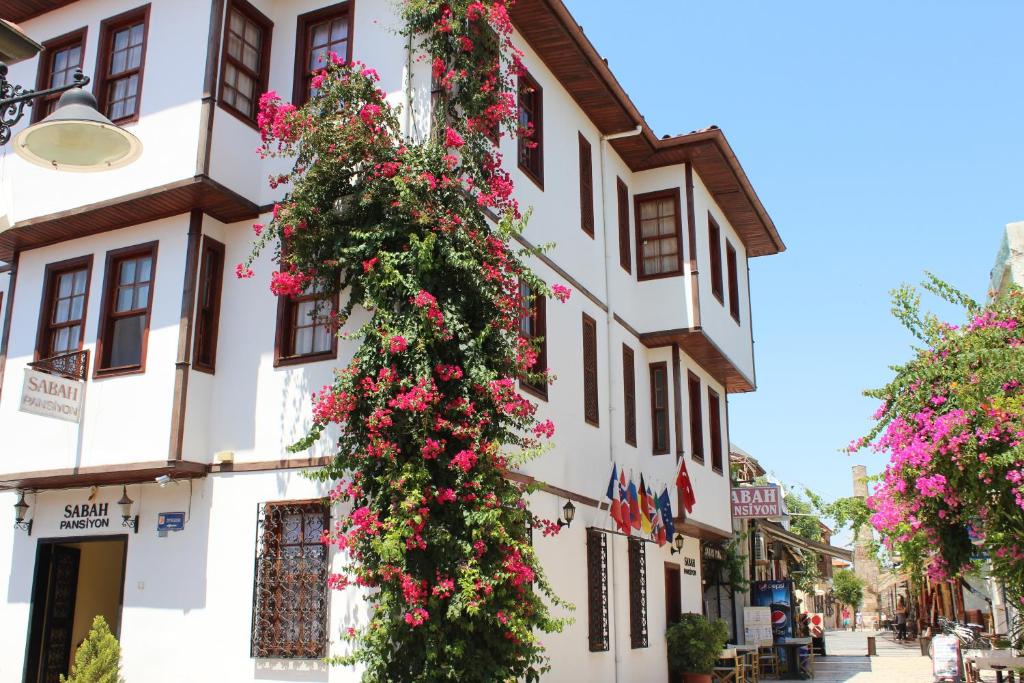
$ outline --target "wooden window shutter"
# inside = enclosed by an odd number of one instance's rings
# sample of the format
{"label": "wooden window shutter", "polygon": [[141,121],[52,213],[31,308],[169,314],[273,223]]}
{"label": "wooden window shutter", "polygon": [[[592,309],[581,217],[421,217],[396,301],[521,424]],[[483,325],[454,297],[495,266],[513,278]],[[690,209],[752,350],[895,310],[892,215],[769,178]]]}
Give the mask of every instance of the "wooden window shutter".
{"label": "wooden window shutter", "polygon": [[721,405],[720,398],[717,392],[709,388],[708,391],[709,413],[709,421],[712,463],[712,467],[716,472],[723,473],[723,439],[721,423]]}
{"label": "wooden window shutter", "polygon": [[729,305],[730,313],[736,322],[740,322],[740,299],[738,279],[738,274],[737,253],[735,247],[726,239],[726,250],[727,278],[729,294]]}
{"label": "wooden window shutter", "polygon": [[580,185],[581,225],[583,231],[593,238],[595,232],[593,178],[592,153],[591,145],[585,136],[580,131],[579,136],[579,163]]}
{"label": "wooden window shutter", "polygon": [[669,443],[668,376],[667,363],[663,361],[649,364],[650,377],[652,442],[652,455],[668,454],[670,450]]}
{"label": "wooden window shutter", "polygon": [[584,416],[587,423],[595,426],[599,425],[598,371],[597,336],[596,323],[594,319],[583,313],[582,320],[584,404]]}
{"label": "wooden window shutter", "polygon": [[636,399],[635,376],[635,358],[633,350],[624,343],[622,348],[623,370],[624,404],[625,428],[625,439],[626,443],[635,447],[637,443],[636,430]]}
{"label": "wooden window shutter", "polygon": [[712,293],[719,303],[724,303],[723,284],[723,276],[721,244],[721,232],[717,223],[709,213],[708,223],[711,288]]}
{"label": "wooden window shutter", "polygon": [[701,405],[701,381],[694,373],[688,372],[688,394],[691,442],[691,454],[693,459],[702,462],[704,461],[703,429],[703,423]]}
{"label": "wooden window shutter", "polygon": [[647,588],[645,541],[635,538],[630,538],[628,545],[629,588],[630,612],[630,633],[631,647],[635,649],[648,647]]}
{"label": "wooden window shutter", "polygon": [[609,651],[610,647],[609,626],[609,594],[607,576],[607,541],[606,534],[596,529],[587,528],[587,541],[588,615],[589,649],[593,652]]}
{"label": "wooden window shutter", "polygon": [[627,273],[631,273],[632,258],[631,254],[630,231],[629,198],[629,189],[621,179],[617,177],[618,230],[620,265]]}

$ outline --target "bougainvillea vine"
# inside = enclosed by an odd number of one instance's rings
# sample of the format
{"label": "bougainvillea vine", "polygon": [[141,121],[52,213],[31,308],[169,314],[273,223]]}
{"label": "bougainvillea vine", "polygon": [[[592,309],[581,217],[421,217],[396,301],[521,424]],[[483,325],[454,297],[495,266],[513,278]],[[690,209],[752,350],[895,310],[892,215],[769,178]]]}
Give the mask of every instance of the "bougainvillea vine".
{"label": "bougainvillea vine", "polygon": [[[252,264],[263,249],[273,249],[279,268],[271,275],[270,289],[281,297],[311,291],[341,295],[341,307],[329,316],[339,333],[359,342],[353,359],[314,398],[312,431],[293,449],[308,449],[332,425],[340,427],[333,463],[315,476],[335,483],[331,497],[345,510],[326,539],[347,557],[344,571],[330,578],[332,588],[365,587],[372,605],[369,623],[349,629],[350,653],[337,661],[362,666],[365,682],[536,680],[547,666],[538,635],[559,630],[565,622],[548,611],[563,604],[550,590],[529,540],[529,528],[558,528],[528,511],[522,486],[508,479],[507,472],[539,453],[554,427],[535,418],[535,406],[517,392],[517,378],[548,382],[547,368],[536,368],[536,342],[523,341],[518,329],[531,296],[570,296],[563,286],[553,291],[530,271],[510,244],[523,220],[496,145],[501,136],[531,134],[517,129],[515,79],[521,67],[504,1],[410,0],[401,5],[405,29],[431,67],[436,93],[429,138],[418,142],[402,137],[397,109],[389,105],[372,68],[331,55],[313,79],[314,97],[298,109],[269,92],[260,100],[261,155],[295,158],[292,172],[271,179],[271,186],[292,186],[266,225],[257,225],[253,255],[237,268],[239,277],[252,277]],[[352,330],[351,316],[358,308],[369,321]]]}

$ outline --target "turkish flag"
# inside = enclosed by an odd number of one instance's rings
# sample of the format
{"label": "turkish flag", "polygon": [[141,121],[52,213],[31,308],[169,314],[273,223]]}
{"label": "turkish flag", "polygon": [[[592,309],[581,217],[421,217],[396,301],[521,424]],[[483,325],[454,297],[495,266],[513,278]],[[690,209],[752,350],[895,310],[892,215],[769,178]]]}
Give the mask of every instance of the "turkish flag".
{"label": "turkish flag", "polygon": [[680,461],[680,465],[676,480],[676,485],[679,492],[680,501],[688,514],[691,513],[696,500],[694,492],[688,472],[684,456]]}

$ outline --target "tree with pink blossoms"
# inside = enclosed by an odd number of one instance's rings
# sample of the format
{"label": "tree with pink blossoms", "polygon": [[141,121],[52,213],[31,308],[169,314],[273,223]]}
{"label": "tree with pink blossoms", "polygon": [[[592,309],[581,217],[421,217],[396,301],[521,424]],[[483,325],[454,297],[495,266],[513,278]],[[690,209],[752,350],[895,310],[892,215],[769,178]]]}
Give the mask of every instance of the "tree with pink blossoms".
{"label": "tree with pink blossoms", "polygon": [[850,445],[851,452],[866,446],[889,456],[889,462],[868,501],[872,524],[888,548],[899,552],[916,575],[943,581],[979,569],[983,559],[991,559],[991,570],[1017,602],[1024,602],[1024,291],[1014,289],[984,307],[931,275],[922,287],[965,310],[965,324],[953,326],[922,312],[919,292],[907,286],[894,292],[894,313],[922,344],[909,362],[895,368],[896,376],[886,387],[867,394],[881,400],[872,432]]}

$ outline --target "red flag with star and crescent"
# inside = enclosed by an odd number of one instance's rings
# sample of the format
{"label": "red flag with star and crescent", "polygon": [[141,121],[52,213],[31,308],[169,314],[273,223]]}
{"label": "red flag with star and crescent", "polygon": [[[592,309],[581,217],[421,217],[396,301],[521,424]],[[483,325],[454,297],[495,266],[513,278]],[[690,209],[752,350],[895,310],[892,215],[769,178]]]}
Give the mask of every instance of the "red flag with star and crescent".
{"label": "red flag with star and crescent", "polygon": [[688,472],[686,464],[685,457],[680,459],[679,468],[675,482],[679,493],[679,498],[680,502],[685,509],[687,513],[691,513],[696,500],[694,492]]}

